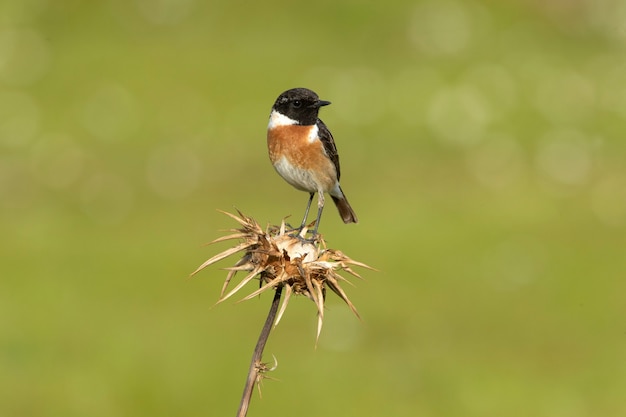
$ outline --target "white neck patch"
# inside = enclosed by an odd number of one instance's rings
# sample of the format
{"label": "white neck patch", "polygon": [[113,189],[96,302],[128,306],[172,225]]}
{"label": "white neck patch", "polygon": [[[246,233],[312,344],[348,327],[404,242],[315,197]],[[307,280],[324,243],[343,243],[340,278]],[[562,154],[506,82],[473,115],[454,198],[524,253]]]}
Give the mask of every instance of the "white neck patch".
{"label": "white neck patch", "polygon": [[308,136],[307,138],[309,143],[315,142],[315,141],[319,140],[318,136],[319,132],[319,129],[316,123],[315,125],[313,125],[309,131]]}
{"label": "white neck patch", "polygon": [[298,122],[280,113],[275,110],[272,110],[269,121],[268,129],[272,129],[276,127],[291,125],[295,125],[299,123]]}

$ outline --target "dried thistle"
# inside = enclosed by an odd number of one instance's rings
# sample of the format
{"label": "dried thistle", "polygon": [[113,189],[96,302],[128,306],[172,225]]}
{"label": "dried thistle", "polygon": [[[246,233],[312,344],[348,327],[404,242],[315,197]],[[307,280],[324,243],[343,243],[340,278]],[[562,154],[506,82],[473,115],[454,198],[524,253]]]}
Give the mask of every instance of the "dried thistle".
{"label": "dried thistle", "polygon": [[[240,228],[228,230],[231,233],[210,242],[214,243],[230,240],[240,240],[238,244],[214,256],[206,261],[191,274],[192,276],[210,265],[237,253],[244,252],[243,256],[230,268],[223,285],[218,303],[229,298],[241,290],[247,283],[256,278],[260,280],[260,288],[244,297],[242,301],[247,300],[269,290],[275,290],[269,313],[256,345],[248,373],[247,380],[237,416],[242,417],[246,416],[254,385],[260,383],[269,369],[261,360],[263,351],[273,324],[277,325],[284,313],[292,295],[305,295],[316,304],[318,320],[316,339],[318,341],[323,322],[326,289],[329,288],[345,302],[358,318],[359,314],[341,286],[339,282],[350,282],[338,273],[342,270],[356,277],[361,278],[351,267],[356,266],[373,269],[363,263],[355,261],[338,250],[328,249],[322,237],[318,234],[312,239],[306,239],[307,227],[297,230],[287,229],[284,219],[279,226],[270,226],[264,231],[256,221],[238,211],[238,215],[222,212],[241,224]],[[229,291],[229,285],[238,272],[247,272],[246,276]],[[281,305],[280,299],[284,289],[285,295]]]}
{"label": "dried thistle", "polygon": [[[239,252],[245,251],[244,255],[233,267],[227,268],[228,272],[218,302],[222,302],[241,290],[248,283],[257,277],[260,281],[260,288],[241,299],[248,300],[266,291],[280,287],[284,287],[285,295],[274,324],[278,324],[284,313],[292,295],[304,295],[313,301],[317,308],[318,323],[316,339],[319,338],[323,322],[325,297],[327,287],[340,297],[359,318],[359,314],[341,286],[340,282],[351,283],[338,272],[342,270],[360,279],[362,277],[350,267],[355,266],[373,269],[365,264],[354,260],[338,250],[328,249],[322,236],[317,234],[314,240],[306,239],[306,227],[294,235],[294,231],[287,229],[284,219],[280,226],[269,226],[265,232],[255,220],[238,212],[239,216],[226,212],[222,212],[239,223],[243,227],[236,229],[230,229],[231,234],[218,238],[209,244],[235,239],[241,240],[239,244],[216,255],[204,262],[192,275],[221,260]],[[236,274],[241,271],[247,272],[246,276],[227,293],[229,285]]]}

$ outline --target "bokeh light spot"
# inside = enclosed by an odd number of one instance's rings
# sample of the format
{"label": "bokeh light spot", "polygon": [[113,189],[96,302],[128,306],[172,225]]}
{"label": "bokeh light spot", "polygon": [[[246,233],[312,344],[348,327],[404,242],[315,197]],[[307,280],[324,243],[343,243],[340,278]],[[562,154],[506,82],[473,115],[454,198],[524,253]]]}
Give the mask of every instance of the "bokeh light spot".
{"label": "bokeh light spot", "polygon": [[568,122],[577,123],[590,117],[596,101],[596,87],[590,79],[582,74],[571,71],[563,71],[544,67],[538,74],[545,74],[538,79],[535,97],[535,106],[547,119],[556,124]]}
{"label": "bokeh light spot", "polygon": [[434,98],[428,113],[428,125],[438,136],[445,143],[461,146],[471,145],[478,141],[483,132],[485,125],[491,120],[491,111],[487,101],[479,90],[469,84],[441,90]]}
{"label": "bokeh light spot", "polygon": [[433,55],[454,55],[466,49],[471,40],[472,32],[471,16],[463,3],[449,0],[442,1],[429,1],[419,4],[414,10],[408,28],[408,36],[413,45],[421,51]]}
{"label": "bokeh light spot", "polygon": [[597,30],[611,38],[622,43],[626,43],[626,2],[617,0],[618,1],[590,1],[585,3],[592,23]]}
{"label": "bokeh light spot", "polygon": [[502,114],[513,109],[517,102],[517,86],[515,81],[509,70],[505,66],[494,64],[482,64],[471,67],[465,75],[464,79],[468,84],[473,85],[486,97],[491,104],[490,109],[496,114]]}
{"label": "bokeh light spot", "polygon": [[592,167],[592,159],[590,147],[585,137],[581,132],[574,130],[555,130],[557,131],[548,132],[544,137],[537,154],[537,163],[540,171],[550,179],[563,185],[579,185],[587,181],[590,175]]}

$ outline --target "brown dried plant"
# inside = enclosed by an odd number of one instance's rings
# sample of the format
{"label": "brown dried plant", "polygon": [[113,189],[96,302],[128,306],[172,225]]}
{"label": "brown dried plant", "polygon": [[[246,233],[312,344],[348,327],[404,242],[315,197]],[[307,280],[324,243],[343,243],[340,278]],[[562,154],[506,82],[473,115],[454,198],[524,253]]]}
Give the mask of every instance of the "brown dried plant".
{"label": "brown dried plant", "polygon": [[[313,301],[317,307],[318,321],[317,338],[319,338],[323,322],[326,288],[329,288],[342,299],[359,318],[359,314],[341,286],[340,282],[350,283],[337,272],[342,270],[360,279],[362,277],[350,267],[355,266],[373,269],[365,264],[351,259],[339,250],[329,249],[320,234],[313,240],[305,239],[306,228],[296,235],[288,232],[284,220],[280,226],[269,226],[265,232],[255,220],[238,212],[239,216],[226,212],[222,212],[241,224],[241,228],[228,230],[233,233],[216,239],[208,244],[234,239],[240,239],[241,243],[222,252],[207,260],[191,274],[193,276],[205,268],[221,260],[239,252],[245,251],[244,255],[233,267],[225,268],[228,272],[217,303],[223,302],[241,290],[247,283],[256,278],[261,280],[260,288],[244,297],[242,301],[251,299],[262,293],[280,286],[285,289],[285,296],[274,324],[277,325],[283,315],[292,295],[304,295]],[[234,288],[227,292],[230,282],[240,270],[248,273]]]}
{"label": "brown dried plant", "polygon": [[[351,267],[356,266],[373,269],[365,264],[352,259],[339,250],[329,249],[321,235],[317,235],[310,239],[305,238],[308,229],[297,230],[289,229],[283,219],[280,226],[269,225],[265,231],[253,218],[244,215],[238,211],[238,215],[222,212],[239,223],[241,227],[229,230],[230,234],[221,237],[208,244],[232,240],[240,240],[238,244],[208,259],[193,272],[192,276],[209,266],[232,255],[243,252],[243,256],[229,269],[217,303],[221,303],[240,291],[245,285],[254,279],[260,279],[260,288],[245,296],[242,300],[248,300],[267,291],[275,290],[271,308],[255,349],[238,415],[245,417],[254,385],[260,380],[263,367],[261,360],[262,352],[270,332],[272,325],[277,326],[284,313],[292,295],[304,295],[315,303],[318,317],[316,339],[319,339],[324,317],[324,305],[327,287],[345,302],[358,318],[359,314],[341,286],[342,282],[351,283],[338,272],[343,271],[356,277],[361,278]],[[246,272],[245,276],[229,291],[229,285],[238,272]],[[278,309],[283,289],[286,294]]]}

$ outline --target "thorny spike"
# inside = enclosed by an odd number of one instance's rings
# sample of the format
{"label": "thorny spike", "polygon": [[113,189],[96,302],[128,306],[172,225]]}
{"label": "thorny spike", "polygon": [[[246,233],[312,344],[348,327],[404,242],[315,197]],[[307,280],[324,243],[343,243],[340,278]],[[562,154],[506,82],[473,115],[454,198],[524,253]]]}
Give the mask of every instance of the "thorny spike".
{"label": "thorny spike", "polygon": [[316,339],[316,344],[319,339],[322,327],[324,314],[324,298],[322,284],[318,281],[313,281],[313,284],[316,290],[316,300],[318,311],[318,321]]}
{"label": "thorny spike", "polygon": [[355,284],[354,284],[350,281],[341,275],[337,273],[334,273],[335,282],[336,281],[342,281],[352,286],[353,287],[355,287]]}
{"label": "thorny spike", "polygon": [[221,210],[216,210],[230,217],[239,223],[244,226],[248,226],[251,225],[250,219],[248,218],[244,215],[237,209],[236,209],[239,215],[239,217],[231,213]]}
{"label": "thorny spike", "polygon": [[191,277],[197,273],[208,266],[225,258],[233,254],[238,252],[251,246],[251,243],[245,242],[226,250],[218,254],[206,261],[191,274]]}
{"label": "thorny spike", "polygon": [[224,236],[216,239],[206,244],[207,246],[213,244],[228,240],[245,238],[247,235],[247,233],[240,232],[236,230],[238,232],[233,234]]}
{"label": "thorny spike", "polygon": [[247,261],[238,266],[237,266],[222,268],[223,270],[235,272],[235,273],[241,271],[249,271],[253,269],[254,269],[254,265],[250,263],[249,263],[247,259],[243,259],[239,261]]}
{"label": "thorny spike", "polygon": [[230,292],[219,299],[218,303],[220,303],[229,298],[236,293],[246,284],[260,273],[263,271],[259,270],[260,269],[255,269],[249,273],[242,281],[233,288]]}
{"label": "thorny spike", "polygon": [[285,295],[276,317],[274,324],[275,328],[279,323],[282,317],[282,316],[286,309],[292,293],[292,289],[291,285],[287,284],[285,284]]}
{"label": "thorny spike", "polygon": [[248,256],[245,256],[237,262],[234,267],[226,268],[229,272],[225,280],[220,293],[220,298],[223,297],[227,287],[231,280],[236,274],[239,271],[250,271],[255,268],[253,264],[249,261]]}
{"label": "thorny spike", "polygon": [[263,286],[257,290],[243,298],[243,299],[239,301],[246,301],[253,298],[269,289],[278,285],[279,285],[282,280],[282,277],[278,277],[273,280],[267,283]]}
{"label": "thorny spike", "polygon": [[327,281],[328,285],[334,293],[342,299],[349,307],[357,317],[357,318],[361,319],[361,318],[358,312],[341,287],[336,282]]}

